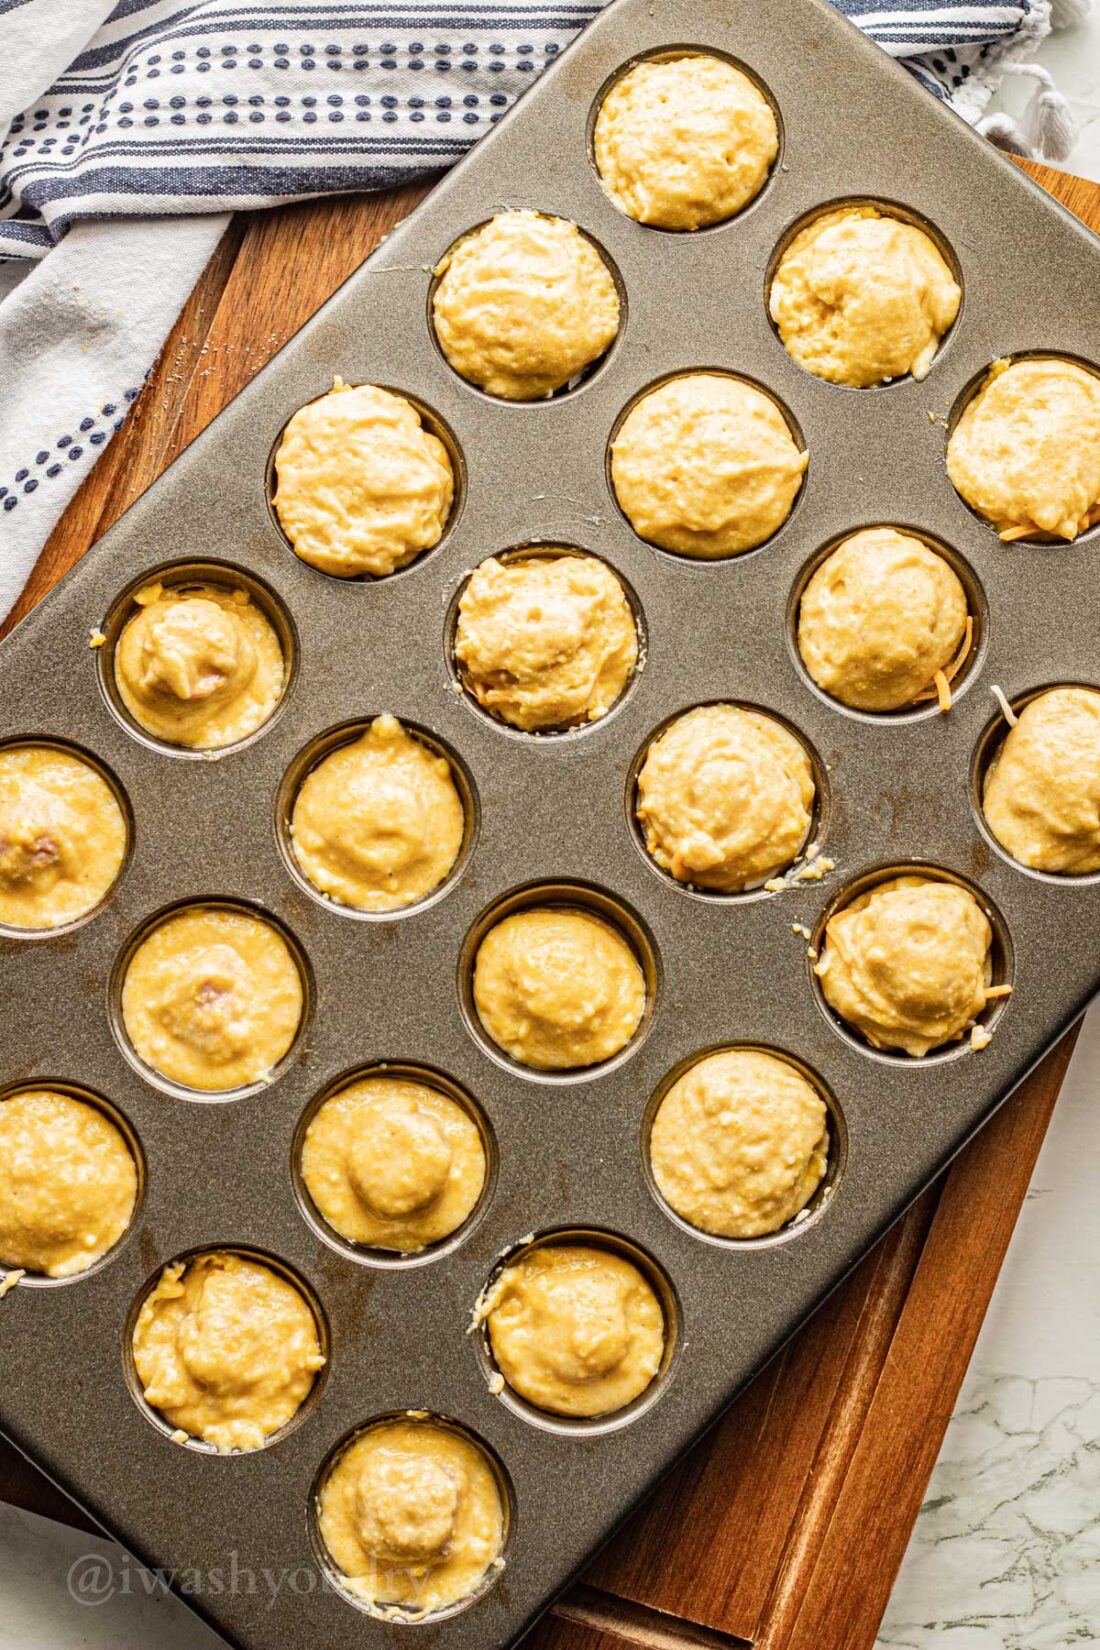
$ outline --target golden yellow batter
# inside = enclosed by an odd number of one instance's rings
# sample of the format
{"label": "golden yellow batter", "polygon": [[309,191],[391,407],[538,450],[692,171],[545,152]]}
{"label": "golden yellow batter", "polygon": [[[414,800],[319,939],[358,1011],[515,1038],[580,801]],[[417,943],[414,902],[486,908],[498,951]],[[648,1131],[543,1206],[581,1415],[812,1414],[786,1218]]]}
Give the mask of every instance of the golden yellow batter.
{"label": "golden yellow batter", "polygon": [[606,921],[580,909],[536,908],[518,911],[495,924],[481,942],[475,962],[473,989],[478,1016],[488,1036],[516,1062],[538,1069],[562,1070],[595,1065],[616,1055],[633,1037],[645,1012],[646,988],[642,968],[626,939]]}
{"label": "golden yellow batter", "polygon": [[173,1082],[201,1091],[226,1091],[267,1079],[292,1046],[302,1015],[303,991],[299,969],[285,940],[271,924],[245,911],[196,906],[186,909],[158,924],[139,945],[127,968],[121,993],[124,1026],[136,1054],[148,1066]]}
{"label": "golden yellow batter", "polygon": [[620,317],[619,297],[612,274],[593,244],[570,221],[529,210],[503,212],[458,243],[435,271],[440,278],[432,301],[437,340],[455,372],[493,396],[514,401],[538,400],[558,390],[606,352],[617,334]]}
{"label": "golden yellow batter", "polygon": [[861,531],[846,539],[816,570],[804,590],[799,610],[798,645],[810,675],[824,691],[848,706],[871,712],[896,711],[933,692],[937,671],[947,680],[968,637],[968,603],[964,586],[946,560],[918,539],[888,526]]}
{"label": "golden yellow batter", "polygon": [[970,892],[954,883],[907,874],[878,885],[837,912],[828,920],[824,949],[815,970],[831,1008],[878,1049],[899,1050],[918,1058],[946,1043],[959,1040],[985,1010],[990,995],[992,929],[985,914]]}
{"label": "golden yellow batter", "polygon": [[194,749],[220,749],[247,737],[271,717],[282,693],[285,669],[280,642],[268,619],[244,589],[204,583],[168,587],[154,582],[135,593],[136,613],[128,620],[119,638],[114,659],[115,680],[123,703],[137,722],[152,735],[173,744]]}
{"label": "golden yellow batter", "polygon": [[628,413],[611,447],[611,477],[618,502],[639,537],[669,551],[705,559],[729,557],[761,544],[783,525],[799,492],[810,455],[800,452],[780,408],[769,396],[739,378],[713,373],[694,373],[671,379],[643,396]]}
{"label": "golden yellow batter", "polygon": [[509,1386],[536,1407],[560,1415],[589,1418],[619,1410],[639,1397],[657,1376],[663,1360],[667,1333],[662,1307],[650,1283],[637,1266],[612,1250],[579,1245],[538,1245],[504,1269],[479,1307],[479,1317],[486,1322],[494,1360]]}
{"label": "golden yellow batter", "polygon": [[634,617],[620,581],[608,566],[593,556],[551,551],[505,562],[491,556],[474,571],[460,599],[454,651],[467,686],[486,710],[525,732],[593,722],[606,714],[622,693],[635,668],[638,656],[638,635]]}
{"label": "golden yellow batter", "polygon": [[26,1089],[0,1102],[0,1265],[59,1278],[82,1273],[113,1246],[131,1223],[137,1192],[137,1169],[129,1147],[120,1130],[95,1106],[49,1089]]}
{"label": "golden yellow batter", "polygon": [[909,375],[918,380],[926,378],[943,337],[956,319],[963,294],[943,256],[929,234],[868,204],[846,206],[817,218],[797,234],[781,258],[770,290],[770,311],[786,349],[799,364],[817,377],[839,384],[864,388]]}
{"label": "golden yellow batter", "polygon": [[815,792],[812,764],[802,743],[772,716],[730,705],[708,705],[691,710],[675,720],[649,747],[637,780],[637,811],[649,853],[658,864],[680,882],[726,894],[761,884],[791,864],[805,844],[811,826]]}
{"label": "golden yellow batter", "polygon": [[964,500],[997,528],[1003,541],[1044,536],[1072,540],[1100,520],[1100,376],[1064,359],[1047,356],[995,362],[981,388],[965,407],[948,442],[947,465],[951,481]]}
{"label": "golden yellow batter", "polygon": [[986,776],[982,808],[989,828],[1007,852],[1022,864],[1045,872],[1081,875],[1100,871],[1100,692],[1080,687],[1062,687],[1046,692],[1028,703],[1007,735]]}
{"label": "golden yellow batter", "polygon": [[828,1110],[819,1093],[795,1067],[783,1059],[757,1049],[731,1048],[706,1056],[694,1064],[669,1089],[654,1118],[650,1141],[650,1159],[654,1177],[665,1200],[684,1220],[706,1232],[726,1238],[747,1239],[778,1231],[807,1206],[827,1171],[829,1147]]}
{"label": "golden yellow batter", "polygon": [[419,1619],[448,1609],[476,1593],[490,1570],[503,1568],[501,1555],[507,1528],[498,1480],[483,1451],[463,1435],[424,1416],[376,1423],[361,1434],[336,1461],[318,1495],[318,1529],[346,1590],[389,1619]]}
{"label": "golden yellow batter", "polygon": [[306,775],[294,803],[290,827],[295,857],[304,874],[323,895],[359,910],[381,912],[405,908],[425,898],[447,877],[460,851],[465,829],[465,814],[449,762],[407,732],[391,714],[377,717],[359,738],[334,750]]}
{"label": "golden yellow batter", "polygon": [[112,789],[96,770],[73,754],[47,745],[22,745],[0,749],[0,924],[24,930],[48,930],[74,921],[99,905],[120,873],[129,840],[126,818]]}
{"label": "golden yellow batter", "polygon": [[133,1334],[133,1358],[146,1401],[177,1429],[224,1452],[255,1450],[295,1416],[324,1363],[315,1314],[299,1290],[268,1266],[229,1251],[211,1251],[186,1262],[172,1261],[142,1305]]}
{"label": "golden yellow batter", "polygon": [[594,129],[594,155],[603,186],[614,202],[632,219],[667,230],[693,230],[725,220],[740,212],[761,190],[779,151],[778,127],[772,107],[753,82],[730,63],[703,53],[643,60],[618,79],[603,100]]}
{"label": "golden yellow batter", "polygon": [[276,456],[277,488],[273,505],[294,550],[305,561],[331,575],[347,578],[389,575],[438,543],[447,525],[454,493],[454,473],[445,443],[423,427],[419,411],[404,398],[372,385],[349,386],[337,377],[332,391],[301,408],[288,422]]}
{"label": "golden yellow batter", "polygon": [[486,1179],[486,1159],[480,1131],[468,1112],[452,1099],[424,1083],[404,1077],[371,1076],[353,1083],[322,1104],[308,1127],[300,1161],[305,1185],[320,1214],[342,1237],[354,1243],[411,1255],[448,1237],[467,1220],[479,1201]]}

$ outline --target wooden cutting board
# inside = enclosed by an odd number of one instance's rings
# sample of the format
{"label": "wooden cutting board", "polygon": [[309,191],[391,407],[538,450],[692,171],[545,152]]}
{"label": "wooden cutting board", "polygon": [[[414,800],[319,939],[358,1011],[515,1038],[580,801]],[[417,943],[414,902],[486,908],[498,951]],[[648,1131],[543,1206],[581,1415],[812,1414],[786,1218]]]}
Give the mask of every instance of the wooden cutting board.
{"label": "wooden cutting board", "polygon": [[[1072,1052],[1075,1030],[1050,1055],[943,1176],[910,1210],[637,1514],[530,1640],[531,1650],[686,1650],[692,1646],[721,1650],[870,1650],[978,1333]],[[419,185],[376,196],[343,198],[237,217],[200,280],[129,418],[57,526],[6,627],[18,621],[231,399],[428,191]],[[0,1439],[0,1498],[72,1523],[87,1524],[80,1510]],[[1085,222],[1100,233],[1100,186],[1029,164],[1026,168]]]}

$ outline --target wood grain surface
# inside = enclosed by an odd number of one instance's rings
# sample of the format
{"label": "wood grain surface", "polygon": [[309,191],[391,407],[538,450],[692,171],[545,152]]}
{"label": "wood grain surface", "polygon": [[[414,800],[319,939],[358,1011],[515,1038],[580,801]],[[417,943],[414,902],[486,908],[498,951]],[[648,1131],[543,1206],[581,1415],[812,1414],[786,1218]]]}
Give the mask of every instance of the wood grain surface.
{"label": "wood grain surface", "polygon": [[[529,1641],[532,1650],[738,1650],[870,1650],[998,1274],[1071,1053],[1076,1033],[1069,1034],[931,1189],[921,1197],[634,1517]],[[294,206],[236,219],[183,312],[125,426],[58,523],[4,631],[19,620],[252,377],[427,191],[422,184],[391,193]],[[0,1499],[87,1527],[82,1511],[0,1440]],[[1028,169],[1070,209],[1100,232],[1100,187],[1030,165]]]}

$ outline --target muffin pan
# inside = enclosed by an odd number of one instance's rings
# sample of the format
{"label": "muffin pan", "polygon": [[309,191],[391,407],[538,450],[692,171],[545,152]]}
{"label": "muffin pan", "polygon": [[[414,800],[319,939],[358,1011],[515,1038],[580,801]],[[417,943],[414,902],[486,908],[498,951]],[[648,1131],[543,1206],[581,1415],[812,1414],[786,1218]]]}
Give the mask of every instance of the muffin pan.
{"label": "muffin pan", "polygon": [[[399,1645],[417,1630],[372,1620],[328,1584],[310,1509],[319,1470],[341,1442],[374,1420],[412,1407],[469,1430],[499,1461],[511,1494],[507,1568],[494,1586],[430,1628],[437,1650],[497,1650],[516,1641],[625,1515],[1083,1010],[1099,981],[1100,879],[1036,878],[995,850],[975,815],[976,768],[996,710],[994,683],[1016,704],[1041,685],[1097,681],[1096,529],[1072,545],[1001,544],[953,492],[943,463],[948,418],[964,392],[997,357],[1041,349],[1100,363],[1097,248],[1089,235],[819,0],[616,0],[479,149],[451,175],[0,649],[0,741],[63,740],[93,756],[126,795],[134,826],[126,871],[95,915],[62,934],[0,937],[1,1090],[50,1078],[104,1096],[134,1131],[145,1191],[130,1232],[102,1264],[61,1288],[15,1288],[0,1303],[3,1427],[138,1555],[155,1565],[274,1571],[286,1584],[191,1599],[242,1650]],[[178,1445],[133,1401],[125,1333],[141,1291],[173,1256],[218,1246],[259,1252],[303,1279],[327,1325],[330,1366],[298,1423],[253,1454],[226,1458]],[[668,718],[694,704],[730,700],[779,714],[815,751],[829,778],[819,844],[837,869],[770,898],[693,900],[645,861],[623,807],[635,755]],[[677,1343],[649,1403],[581,1436],[532,1420],[493,1391],[469,1314],[503,1252],[535,1235],[599,1230],[648,1256],[675,1300]],[[385,1267],[343,1252],[304,1215],[293,1147],[306,1109],[341,1076],[386,1063],[436,1069],[483,1113],[494,1144],[490,1195],[430,1264]],[[152,1083],[120,1046],[113,989],[131,938],[164,910],[190,901],[252,905],[294,936],[309,983],[309,1020],[274,1080],[244,1095],[203,1101]],[[656,551],[632,534],[607,488],[607,442],[623,410],[655,380],[700,367],[738,373],[768,389],[803,433],[812,456],[797,510],[767,545],[726,562],[696,563]],[[574,737],[518,737],[471,704],[446,653],[450,602],[485,555],[560,543],[599,554],[623,577],[645,619],[645,665],[611,716]],[[777,1240],[717,1244],[672,1218],[654,1195],[645,1156],[650,1099],[687,1058],[735,1042],[787,1053],[821,1084],[839,1121],[827,1195]],[[628,297],[621,336],[599,369],[572,391],[533,405],[488,400],[449,370],[426,324],[430,270],[456,239],[507,203],[570,217],[607,252]],[[899,202],[957,251],[967,301],[927,380],[854,393],[813,379],[786,357],[764,301],[768,264],[788,231],[824,203],[867,197]],[[887,872],[916,865],[966,881],[991,909],[1015,993],[994,1006],[990,1047],[921,1061],[881,1058],[839,1028],[816,992],[806,946],[834,901]],[[389,580],[342,582],[296,560],[270,513],[270,455],[288,418],[339,376],[407,393],[455,443],[459,499],[441,544]],[[284,829],[289,788],[319,740],[387,709],[462,760],[476,839],[439,895],[394,918],[359,923],[309,894],[289,870]],[[808,564],[847,531],[883,523],[905,523],[950,548],[972,574],[981,640],[951,714],[864,718],[812,691],[791,650],[790,601]],[[637,54],[687,46],[727,53],[768,87],[783,120],[783,154],[766,189],[742,216],[698,235],[651,231],[628,220],[601,191],[586,145],[594,98]],[[210,564],[261,592],[292,651],[293,670],[276,716],[217,760],[176,761],[121,715],[109,682],[121,598],[139,581]],[[652,998],[643,1031],[620,1057],[579,1080],[548,1082],[494,1054],[471,1023],[468,966],[487,915],[550,890],[555,900],[608,908],[644,951]]]}

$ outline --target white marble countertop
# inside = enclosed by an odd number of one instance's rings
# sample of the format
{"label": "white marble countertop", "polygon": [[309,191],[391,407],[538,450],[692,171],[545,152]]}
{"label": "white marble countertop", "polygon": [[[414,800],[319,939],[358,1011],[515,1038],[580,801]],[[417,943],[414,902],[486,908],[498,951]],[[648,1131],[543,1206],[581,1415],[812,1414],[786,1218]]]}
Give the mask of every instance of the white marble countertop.
{"label": "white marble countertop", "polygon": [[[1100,1003],[1088,1018],[878,1641],[878,1650],[1096,1650],[1100,1645],[1100,1203],[1094,1178],[1100,1159]],[[192,1650],[217,1650],[222,1642],[113,1544],[0,1504],[0,1551],[4,1555],[0,1618],[0,1650]],[[1038,55],[1067,97],[1081,129],[1081,143],[1066,166],[1100,183],[1100,14],[1099,9],[1081,25],[1048,39]],[[1028,81],[1013,81],[996,104],[1018,115],[1031,93]]]}

